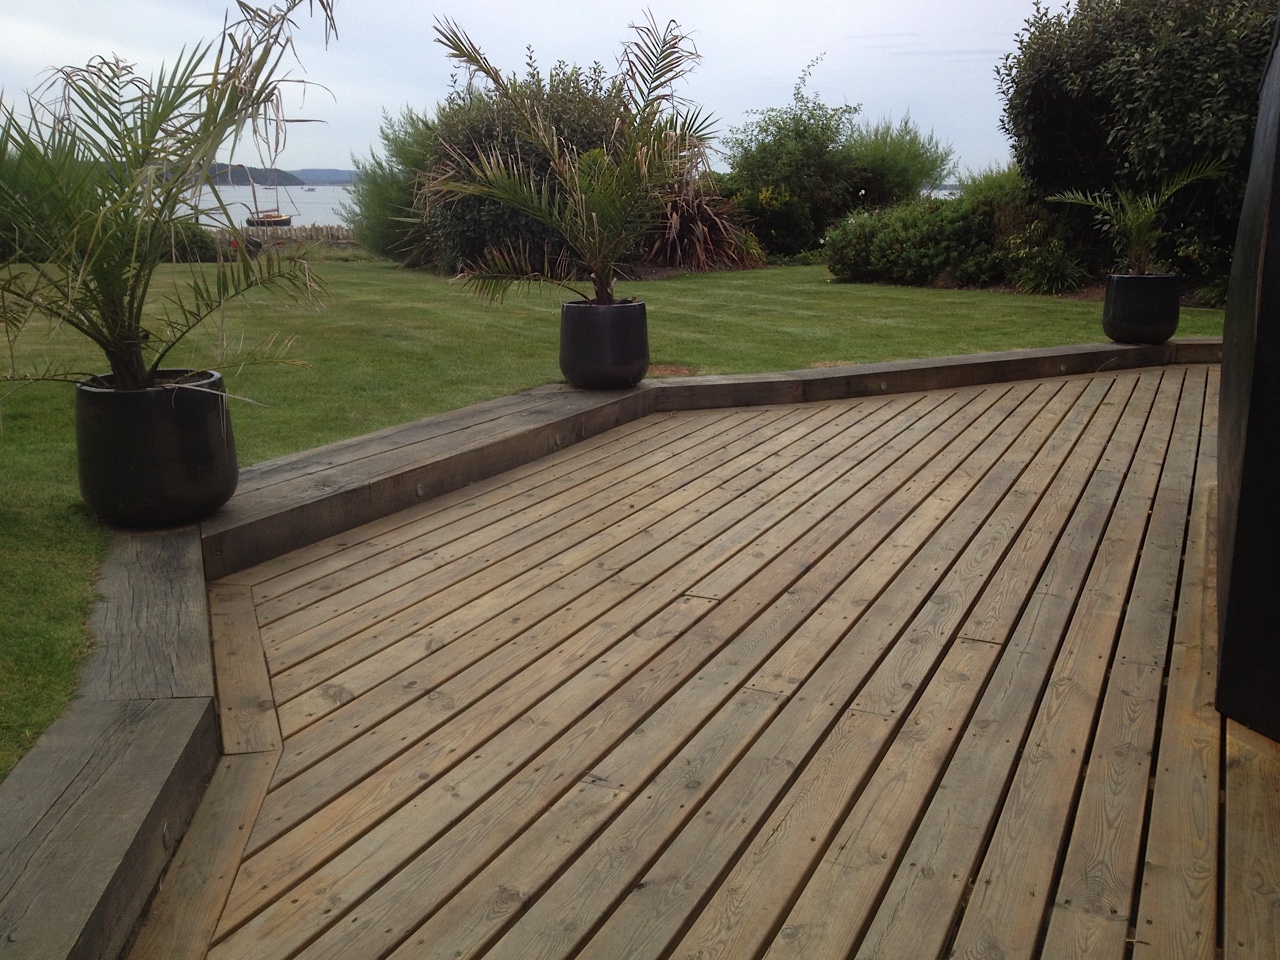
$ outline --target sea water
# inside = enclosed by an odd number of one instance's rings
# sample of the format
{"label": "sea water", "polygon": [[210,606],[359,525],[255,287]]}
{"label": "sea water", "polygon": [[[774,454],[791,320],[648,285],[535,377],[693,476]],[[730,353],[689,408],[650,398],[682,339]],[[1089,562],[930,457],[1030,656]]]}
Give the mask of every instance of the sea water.
{"label": "sea water", "polygon": [[[292,217],[291,226],[343,226],[345,221],[340,211],[341,205],[351,203],[351,197],[346,186],[317,185],[313,187],[296,186],[275,188],[268,187],[224,186],[219,188],[219,194],[234,219],[241,227],[254,210],[278,209],[281,213]],[[206,208],[212,203],[207,193],[199,203]],[[210,226],[216,222],[215,218],[207,217]]]}

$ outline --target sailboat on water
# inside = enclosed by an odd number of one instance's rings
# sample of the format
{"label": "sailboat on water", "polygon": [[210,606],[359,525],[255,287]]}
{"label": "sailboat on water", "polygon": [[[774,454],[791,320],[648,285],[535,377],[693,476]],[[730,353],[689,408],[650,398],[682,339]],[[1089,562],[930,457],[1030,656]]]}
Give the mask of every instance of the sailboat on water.
{"label": "sailboat on water", "polygon": [[283,213],[278,208],[256,209],[246,219],[246,226],[253,227],[287,227],[291,225],[292,215]]}
{"label": "sailboat on water", "polygon": [[[248,177],[250,187],[252,192],[254,209],[246,219],[246,227],[287,227],[291,225],[292,216],[281,212],[278,206],[273,208],[259,208],[255,185],[251,173]],[[278,183],[272,187],[278,192]],[[248,167],[245,171],[248,175]]]}

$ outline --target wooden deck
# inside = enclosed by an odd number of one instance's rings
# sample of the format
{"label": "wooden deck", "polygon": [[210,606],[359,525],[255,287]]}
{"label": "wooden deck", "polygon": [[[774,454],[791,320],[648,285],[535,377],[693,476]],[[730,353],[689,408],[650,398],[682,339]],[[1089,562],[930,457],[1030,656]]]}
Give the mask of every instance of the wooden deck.
{"label": "wooden deck", "polygon": [[1275,958],[1280,950],[1280,746],[1223,720],[1213,709],[1216,365],[1183,366],[835,401],[651,415],[541,460],[215,581],[209,595],[225,757],[130,956],[237,958],[728,958],[1132,957]]}

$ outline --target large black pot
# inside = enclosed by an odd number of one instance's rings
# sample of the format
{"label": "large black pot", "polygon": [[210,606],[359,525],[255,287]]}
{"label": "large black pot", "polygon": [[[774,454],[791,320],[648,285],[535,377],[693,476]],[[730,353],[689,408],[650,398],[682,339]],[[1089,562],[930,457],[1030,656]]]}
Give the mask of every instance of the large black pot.
{"label": "large black pot", "polygon": [[568,383],[582,389],[611,390],[632,388],[647,374],[649,362],[646,309],[644,302],[624,302],[604,306],[579,301],[562,304],[560,351],[560,368]]}
{"label": "large black pot", "polygon": [[134,528],[163,528],[195,522],[211,515],[233,495],[238,481],[238,465],[222,376],[214,371],[160,370],[160,385],[145,390],[112,390],[112,376],[91,378],[76,385],[75,412],[79,481],[83,499],[95,515],[111,525]]}
{"label": "large black pot", "polygon": [[1105,294],[1103,316],[1103,331],[1109,338],[1120,343],[1156,344],[1165,342],[1175,334],[1179,320],[1179,281],[1175,274],[1146,274],[1142,275],[1112,275],[1108,277]]}

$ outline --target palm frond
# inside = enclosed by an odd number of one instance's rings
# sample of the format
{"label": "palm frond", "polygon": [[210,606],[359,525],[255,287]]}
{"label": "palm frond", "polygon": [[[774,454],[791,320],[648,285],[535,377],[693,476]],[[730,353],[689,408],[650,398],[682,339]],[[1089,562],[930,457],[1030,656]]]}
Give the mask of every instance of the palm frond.
{"label": "palm frond", "polygon": [[[147,313],[147,298],[155,268],[170,257],[172,226],[210,211],[200,207],[195,191],[208,184],[216,153],[250,136],[270,151],[280,149],[284,134],[283,92],[292,81],[285,67],[293,51],[291,16],[304,0],[265,7],[237,0],[240,19],[226,24],[219,40],[182,50],[174,60],[145,77],[119,58],[95,57],[83,66],[62,67],[27,100],[26,118],[0,103],[0,260],[7,268],[0,276],[0,300],[23,304],[28,317],[39,313],[80,332],[98,344],[123,389],[146,385],[161,359],[196,326],[212,315],[209,296],[235,297],[267,281],[289,284],[306,269],[293,264],[272,274],[264,264],[253,268],[245,257],[218,265],[216,287],[208,287],[195,267],[188,288],[190,296],[173,315]],[[332,0],[307,0],[308,8],[322,10],[328,40],[335,28]],[[209,187],[216,212],[229,214],[215,187]],[[6,329],[12,329],[16,314],[6,310]],[[246,246],[237,228],[231,227],[242,252]]]}
{"label": "palm frond", "polygon": [[[675,86],[696,66],[699,56],[695,46],[674,20],[661,27],[650,14],[644,23],[633,26],[636,38],[624,45],[618,78],[625,104],[613,136],[600,146],[580,150],[559,133],[525,85],[503,75],[453,20],[437,19],[436,38],[450,58],[466,69],[471,80],[479,78],[519,117],[521,138],[546,162],[548,173],[538,168],[517,150],[508,154],[482,150],[475,159],[455,149],[425,178],[424,207],[473,195],[494,200],[529,217],[563,237],[574,275],[591,277],[597,303],[613,303],[614,278],[620,263],[662,219],[669,203],[705,172],[713,129],[711,119],[678,96]],[[545,278],[544,271],[521,271],[509,250],[504,261],[471,286],[492,297],[504,296],[516,276]]]}

